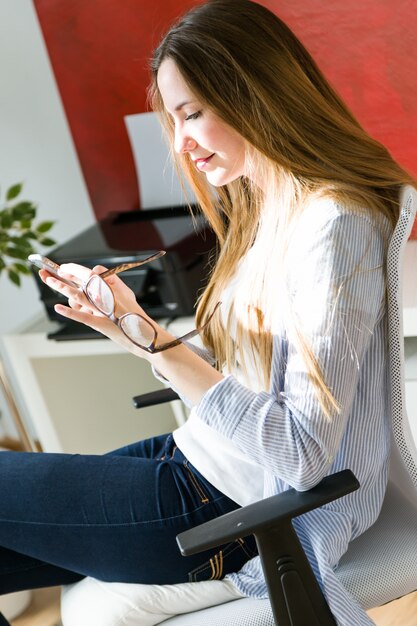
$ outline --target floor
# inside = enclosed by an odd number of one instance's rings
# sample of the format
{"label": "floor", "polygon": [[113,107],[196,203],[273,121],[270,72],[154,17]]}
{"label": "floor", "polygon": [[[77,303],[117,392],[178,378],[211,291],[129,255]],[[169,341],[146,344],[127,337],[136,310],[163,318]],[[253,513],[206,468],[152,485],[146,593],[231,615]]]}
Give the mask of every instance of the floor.
{"label": "floor", "polygon": [[411,594],[382,607],[370,610],[369,614],[377,626],[417,626],[417,591]]}
{"label": "floor", "polygon": [[[59,613],[59,591],[55,588],[36,591],[32,603],[25,613],[12,621],[12,626],[57,626],[60,624]],[[377,626],[417,626],[417,592],[406,597],[379,608],[371,610],[369,614]],[[91,624],[91,626],[100,626]]]}
{"label": "floor", "polygon": [[59,588],[55,588],[36,590],[33,594],[33,599],[27,610],[21,615],[12,621],[12,626],[60,626],[60,616],[59,601],[60,593]]}

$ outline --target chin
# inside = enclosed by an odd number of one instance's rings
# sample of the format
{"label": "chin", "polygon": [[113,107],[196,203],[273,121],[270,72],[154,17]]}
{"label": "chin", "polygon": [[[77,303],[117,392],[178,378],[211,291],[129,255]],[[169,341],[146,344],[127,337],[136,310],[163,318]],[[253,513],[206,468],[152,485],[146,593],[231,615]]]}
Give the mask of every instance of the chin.
{"label": "chin", "polygon": [[208,182],[215,187],[219,187],[224,186],[233,182],[240,178],[243,175],[239,174],[228,174],[224,172],[220,174],[217,174],[214,172],[206,174]]}

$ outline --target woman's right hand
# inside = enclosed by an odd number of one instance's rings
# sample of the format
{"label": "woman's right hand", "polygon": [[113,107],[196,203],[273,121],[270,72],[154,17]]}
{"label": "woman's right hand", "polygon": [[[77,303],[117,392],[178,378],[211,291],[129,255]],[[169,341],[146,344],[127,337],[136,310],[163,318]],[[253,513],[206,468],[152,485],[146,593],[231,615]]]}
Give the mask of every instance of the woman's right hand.
{"label": "woman's right hand", "polygon": [[[58,314],[67,319],[84,324],[99,332],[127,350],[138,356],[149,360],[149,354],[131,342],[114,322],[96,308],[87,298],[82,287],[93,274],[99,274],[107,270],[102,266],[97,266],[92,269],[78,264],[68,263],[60,266],[59,273],[62,277],[70,280],[81,286],[77,288],[73,287],[53,276],[46,270],[40,270],[39,275],[44,283],[68,299],[68,305],[58,304],[53,308]],[[155,326],[157,325],[149,317],[137,302],[134,292],[116,275],[112,275],[105,279],[112,291],[115,299],[115,316],[119,317],[128,312],[137,313],[148,319]]]}
{"label": "woman's right hand", "polygon": [[[74,288],[53,277],[45,270],[40,271],[41,278],[47,285],[68,298],[68,306],[60,304],[55,305],[55,311],[66,318],[86,325],[104,335],[133,354],[149,361],[183,396],[187,397],[192,405],[197,404],[209,388],[221,380],[223,376],[208,363],[189,349],[183,343],[177,346],[153,355],[135,345],[124,334],[117,325],[95,308],[88,300],[82,290],[82,286],[92,274],[103,272],[105,268],[98,266],[92,269],[71,263],[62,265],[59,272],[62,276],[80,284],[80,288]],[[157,332],[158,342],[164,343],[176,339],[167,330],[161,327],[149,318],[137,302],[135,295],[123,281],[114,274],[105,279],[113,291],[117,306],[115,313],[117,317],[128,312],[138,313],[146,317],[152,324]]]}

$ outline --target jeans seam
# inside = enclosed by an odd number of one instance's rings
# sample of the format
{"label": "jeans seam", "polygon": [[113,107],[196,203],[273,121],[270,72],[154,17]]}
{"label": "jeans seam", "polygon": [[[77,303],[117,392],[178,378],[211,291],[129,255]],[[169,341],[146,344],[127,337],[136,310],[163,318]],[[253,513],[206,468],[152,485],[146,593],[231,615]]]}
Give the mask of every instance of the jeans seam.
{"label": "jeans seam", "polygon": [[238,539],[226,545],[224,549],[220,550],[207,560],[189,572],[188,577],[190,582],[196,582],[196,577],[203,575],[206,571],[211,569],[212,575],[208,580],[218,580],[223,577],[224,565],[224,560],[235,552],[240,548],[248,558],[253,558],[244,547],[244,540],[238,537]]}
{"label": "jeans seam", "polygon": [[[202,564],[192,570],[188,573],[188,576],[189,582],[197,582],[197,576],[198,576],[211,569],[212,573],[212,577],[213,575],[213,570],[212,559],[208,560],[210,561],[206,561]],[[211,577],[209,580],[213,579]]]}
{"label": "jeans seam", "polygon": [[186,469],[189,476],[191,482],[196,490],[198,495],[200,498],[202,503],[208,503],[209,499],[205,493],[197,479],[189,467],[187,460],[184,460],[183,464]]}
{"label": "jeans seam", "polygon": [[[16,520],[8,520],[0,519],[0,524],[21,524],[31,526],[45,526],[68,527],[100,527],[135,526],[160,522],[178,519],[186,517],[205,508],[206,504],[204,506],[200,506],[184,513],[172,516],[152,519],[144,521],[109,523],[71,523],[51,522]],[[213,504],[227,497],[228,496],[221,496],[209,502],[209,504]]]}
{"label": "jeans seam", "polygon": [[38,569],[41,567],[48,567],[52,564],[48,563],[39,561],[39,562],[30,566],[27,566],[16,569],[17,568],[6,570],[8,571],[0,572],[0,577],[3,576],[7,576],[11,574],[26,572],[31,570]]}
{"label": "jeans seam", "polygon": [[241,548],[246,555],[247,556],[250,558],[252,558],[258,554],[256,553],[258,552],[249,550],[244,539],[240,538],[239,537],[236,541],[238,542]]}

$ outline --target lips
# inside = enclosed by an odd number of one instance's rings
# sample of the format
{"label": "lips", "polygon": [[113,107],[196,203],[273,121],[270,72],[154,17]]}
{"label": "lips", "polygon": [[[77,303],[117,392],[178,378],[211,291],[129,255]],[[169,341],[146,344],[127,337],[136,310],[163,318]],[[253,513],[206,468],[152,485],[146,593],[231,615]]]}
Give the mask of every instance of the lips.
{"label": "lips", "polygon": [[204,158],[199,158],[194,160],[194,164],[195,164],[197,168],[202,169],[206,166],[207,163],[211,160],[214,155],[214,153]]}

